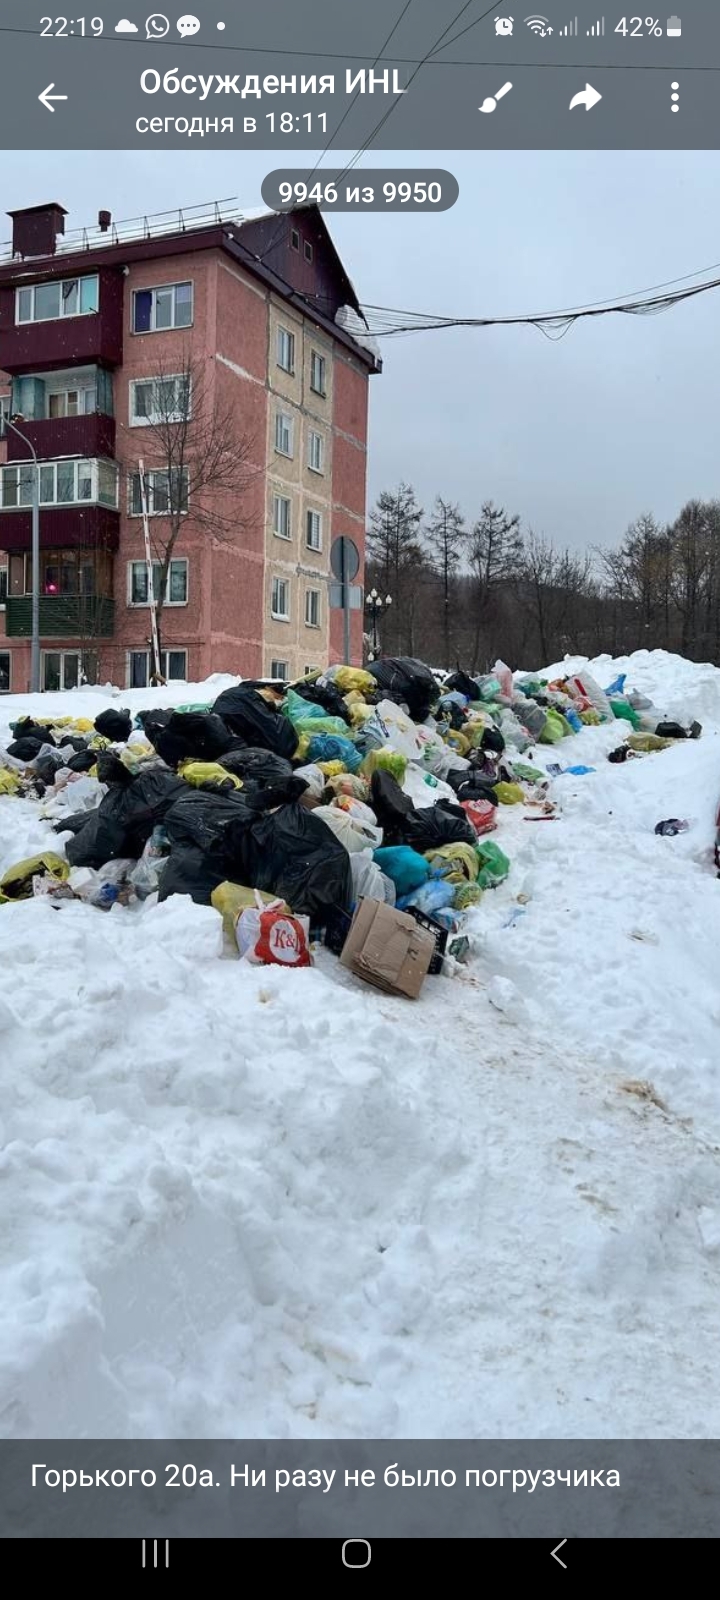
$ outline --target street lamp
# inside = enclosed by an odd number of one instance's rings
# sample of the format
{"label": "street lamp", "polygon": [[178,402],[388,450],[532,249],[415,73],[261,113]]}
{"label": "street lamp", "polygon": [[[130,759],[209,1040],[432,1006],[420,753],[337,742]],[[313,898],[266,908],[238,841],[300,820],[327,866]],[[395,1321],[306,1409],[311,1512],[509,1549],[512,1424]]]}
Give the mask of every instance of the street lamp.
{"label": "street lamp", "polygon": [[32,506],[32,539],[31,543],[32,583],[31,654],[31,693],[40,692],[40,641],[39,618],[40,552],[39,523],[39,466],[36,452],[31,442],[16,424],[8,418],[6,424],[24,443],[30,451],[34,462]]}
{"label": "street lamp", "polygon": [[392,604],[392,597],[387,595],[384,600],[374,587],[366,597],[365,605],[372,621],[372,647],[369,653],[370,660],[376,660],[380,653],[378,631],[378,619]]}

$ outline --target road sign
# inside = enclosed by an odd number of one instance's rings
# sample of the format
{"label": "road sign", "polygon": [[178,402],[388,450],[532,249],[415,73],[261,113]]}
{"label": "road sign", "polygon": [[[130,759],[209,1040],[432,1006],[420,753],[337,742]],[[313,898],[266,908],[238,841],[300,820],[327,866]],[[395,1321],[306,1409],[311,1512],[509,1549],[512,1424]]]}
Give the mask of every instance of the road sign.
{"label": "road sign", "polygon": [[347,610],[361,610],[363,602],[363,589],[359,586],[350,584],[332,583],[329,588],[329,601],[331,609],[344,609],[347,600]]}
{"label": "road sign", "polygon": [[360,554],[356,545],[352,539],[346,536],[342,536],[333,541],[331,548],[330,563],[333,574],[340,582],[351,584],[359,572],[360,565]]}

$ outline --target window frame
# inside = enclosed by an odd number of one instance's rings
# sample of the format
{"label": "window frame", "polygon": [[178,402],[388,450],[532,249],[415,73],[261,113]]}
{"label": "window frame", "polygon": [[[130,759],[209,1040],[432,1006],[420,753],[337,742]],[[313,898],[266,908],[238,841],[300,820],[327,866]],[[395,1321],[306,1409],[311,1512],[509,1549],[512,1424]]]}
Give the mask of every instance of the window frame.
{"label": "window frame", "polygon": [[[305,591],[305,626],[316,630],[321,629],[322,625],[321,614],[321,590],[313,588],[307,588]],[[312,620],[310,613],[314,610],[316,611],[316,620]]]}
{"label": "window frame", "polygon": [[[292,498],[278,491],[273,491],[273,509],[272,520],[274,536],[283,539],[287,542],[291,542],[293,537],[292,528]],[[277,510],[281,505],[287,508],[287,532],[278,526]]]}
{"label": "window frame", "polygon": [[[323,398],[327,398],[327,357],[312,347],[310,359],[310,388],[313,393]],[[314,371],[316,362],[321,368],[321,387],[314,382]]]}
{"label": "window frame", "polygon": [[[291,621],[291,588],[289,578],[285,578],[278,575],[273,575],[271,582],[270,611],[271,619],[288,623]],[[281,611],[276,608],[276,588],[284,586],[287,611]]]}
{"label": "window frame", "polygon": [[[9,592],[10,576],[9,561],[0,565],[0,609],[4,611]],[[4,586],[2,581],[4,577]]]}
{"label": "window frame", "polygon": [[[147,285],[133,290],[131,304],[131,333],[135,336],[144,336],[150,333],[163,333],[194,327],[195,296],[194,292],[195,288],[194,279],[185,279],[157,285]],[[167,327],[156,327],[157,295],[169,291],[173,291],[173,319]],[[136,328],[136,308],[138,295],[151,294],[151,317],[150,326],[146,329]],[[187,287],[191,288],[189,322],[178,323],[176,318],[177,302],[177,289]]]}
{"label": "window frame", "polygon": [[[167,590],[163,603],[163,608],[182,608],[187,606],[189,602],[189,559],[185,557],[173,557],[169,560]],[[146,600],[137,600],[133,598],[134,576],[134,568],[141,567],[147,575],[147,563],[141,558],[127,561],[127,606],[131,609],[148,609],[150,605],[149,595]],[[172,576],[173,568],[181,566],[185,569],[185,599],[176,601],[171,598]],[[153,569],[162,567],[162,561],[153,559]],[[153,584],[155,584],[155,576],[153,572]]]}
{"label": "window frame", "polygon": [[[305,548],[315,553],[322,553],[323,545],[323,512],[312,507],[306,508],[305,527]],[[312,518],[316,519],[318,528],[318,543],[314,544],[310,540],[309,534],[310,522]]]}
{"label": "window frame", "polygon": [[[295,376],[296,370],[295,362],[296,350],[296,336],[294,331],[283,324],[278,324],[276,334],[276,364],[278,368],[290,376]],[[289,361],[288,366],[281,358],[283,340],[287,342]]]}
{"label": "window frame", "polygon": [[[290,460],[294,459],[294,425],[295,419],[291,413],[278,408],[275,414],[275,452],[285,458]],[[289,447],[286,451],[278,442],[279,431],[281,420],[287,421],[288,427]]]}
{"label": "window frame", "polygon": [[[60,457],[50,460],[39,460],[39,470],[40,508],[75,506],[102,505],[114,510],[119,510],[119,470],[116,462],[103,457],[92,458],[78,457]],[[32,490],[30,499],[22,501],[23,476],[34,471],[33,462],[4,463],[0,470],[0,511],[29,511],[32,507]],[[112,470],[115,487],[114,503],[100,497],[100,465],[108,466]],[[58,474],[69,467],[73,468],[73,498],[59,498],[58,491]],[[7,475],[17,473],[17,498],[14,503],[5,504],[5,487]],[[78,496],[78,488],[82,469],[89,470],[91,492],[89,496]],[[52,475],[54,493],[52,498],[43,497],[43,476],[47,484],[47,474]]]}
{"label": "window frame", "polygon": [[[161,674],[168,682],[187,682],[188,662],[188,647],[178,646],[170,646],[161,650],[160,655]],[[143,650],[128,649],[127,653],[126,668],[126,687],[132,688],[132,658],[138,656],[144,656],[146,667],[146,683],[137,687],[143,688],[149,686],[152,669],[152,651],[147,649]],[[172,654],[184,656],[184,676],[177,678],[171,678],[168,671],[169,663],[169,657]]]}
{"label": "window frame", "polygon": [[12,394],[0,396],[0,440],[5,439],[8,433],[8,423],[11,416]]}
{"label": "window frame", "polygon": [[308,263],[312,263],[314,259],[314,250],[313,245],[309,240],[305,239],[303,242],[303,250],[304,258]]}
{"label": "window frame", "polygon": [[[285,683],[289,683],[289,662],[278,659],[272,659],[270,665],[270,678],[274,681]],[[272,669],[281,667],[283,672],[276,672]]]}
{"label": "window frame", "polygon": [[[129,425],[135,427],[161,426],[166,423],[174,425],[191,422],[192,416],[192,379],[189,373],[172,373],[160,377],[130,380],[128,409]],[[161,413],[139,416],[136,409],[136,390],[141,387],[156,387],[162,383],[172,383],[177,386],[182,384],[186,385],[187,403],[187,410],[170,413],[166,416]],[[178,395],[176,387],[176,399]]]}
{"label": "window frame", "polygon": [[294,228],[290,232],[290,246],[292,250],[299,252],[301,239],[299,230]]}
{"label": "window frame", "polygon": [[[325,436],[316,429],[310,429],[308,433],[308,453],[307,466],[309,470],[320,476],[325,476]],[[318,457],[319,455],[319,465],[315,465],[313,458],[313,445],[316,441],[319,446]]]}
{"label": "window frame", "polygon": [[[139,471],[133,471],[128,474],[128,516],[134,518],[142,518],[143,513],[141,504],[139,510],[134,510],[134,491],[135,483],[139,484],[140,476]],[[183,474],[185,483],[185,507],[180,509],[179,515],[184,517],[189,514],[190,487],[189,482],[189,468],[185,467],[169,469]],[[149,503],[154,499],[155,490],[153,485],[148,496],[148,517],[168,517],[176,514],[169,509],[161,510],[154,510],[154,504]],[[145,471],[146,481],[162,475],[168,476],[168,468],[150,468]]]}
{"label": "window frame", "polygon": [[[26,327],[31,325],[99,314],[99,272],[72,275],[66,278],[46,280],[29,284],[17,285],[15,292],[15,327]],[[40,288],[52,286],[59,284],[60,298],[60,310],[57,316],[43,317],[35,317],[36,291]],[[82,296],[82,282],[94,281],[97,287],[97,304],[93,310],[83,311],[80,307]],[[65,283],[78,283],[78,311],[63,312],[63,288]],[[28,318],[19,318],[20,295],[30,292],[32,296],[33,315]]]}

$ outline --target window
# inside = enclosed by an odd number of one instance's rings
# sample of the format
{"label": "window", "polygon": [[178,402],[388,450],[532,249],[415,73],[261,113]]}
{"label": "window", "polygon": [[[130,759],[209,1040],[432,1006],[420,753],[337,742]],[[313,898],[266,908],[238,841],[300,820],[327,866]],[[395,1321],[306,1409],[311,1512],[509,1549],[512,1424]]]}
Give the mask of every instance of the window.
{"label": "window", "polygon": [[315,510],[308,510],[306,514],[306,545],[308,549],[319,552],[322,548],[322,514]]}
{"label": "window", "polygon": [[[165,606],[180,606],[188,604],[188,561],[184,558],[172,558],[169,564],[166,593],[164,599]],[[146,606],[150,604],[148,570],[146,561],[136,561],[128,564],[128,605],[133,606]],[[162,563],[154,560],[152,564],[154,598],[156,602],[160,597]]]}
{"label": "window", "polygon": [[[41,554],[40,583],[41,593],[48,596],[78,596],[93,597],[97,591],[96,576],[96,563],[94,554],[75,550],[67,550]],[[25,594],[32,591],[32,560],[28,557],[26,562],[25,583]]]}
{"label": "window", "polygon": [[293,437],[294,433],[293,418],[287,413],[278,410],[276,414],[275,431],[275,448],[277,452],[289,457],[293,456]]}
{"label": "window", "polygon": [[44,690],[51,692],[73,689],[85,682],[97,683],[98,671],[97,657],[93,653],[65,652],[52,651],[42,653],[42,680]]}
{"label": "window", "polygon": [[[39,505],[66,505],[92,501],[117,508],[118,502],[118,470],[116,464],[108,461],[63,459],[53,462],[41,462],[39,470]],[[0,470],[0,508],[5,509],[25,508],[32,506],[35,470],[32,464],[17,466],[6,466]]]}
{"label": "window", "polygon": [[279,327],[277,333],[277,365],[288,373],[293,374],[295,370],[295,337],[293,333],[283,327]]}
{"label": "window", "polygon": [[62,280],[16,289],[16,325],[97,313],[99,306],[99,280],[97,275]]}
{"label": "window", "polygon": [[288,580],[275,577],[272,582],[271,614],[274,619],[290,621],[290,585]]}
{"label": "window", "polygon": [[291,539],[291,499],[276,493],[273,497],[273,531],[278,536],[287,539]]}
{"label": "window", "polygon": [[316,590],[307,590],[305,596],[305,623],[307,627],[320,628],[320,602],[321,600],[320,591]]}
{"label": "window", "polygon": [[324,467],[324,441],[323,436],[315,431],[311,430],[309,434],[308,443],[308,465],[311,470],[318,473],[323,473]]}
{"label": "window", "polygon": [[316,393],[322,396],[326,396],[326,359],[317,352],[313,350],[311,354],[310,377],[310,387]]}
{"label": "window", "polygon": [[299,252],[300,246],[300,235],[298,229],[291,229],[290,242],[292,250]]}
{"label": "window", "polygon": [[0,651],[0,693],[9,693],[11,686],[11,656],[9,651]]}
{"label": "window", "polygon": [[4,606],[6,602],[8,593],[8,569],[6,565],[0,568],[0,606]]}
{"label": "window", "polygon": [[313,258],[313,246],[307,239],[304,243],[304,256],[306,261],[312,262]]}
{"label": "window", "polygon": [[318,673],[320,669],[314,666],[310,665],[306,665],[303,670],[305,677],[310,676]]}
{"label": "window", "polygon": [[0,399],[0,439],[6,437],[7,431],[7,423],[11,413],[11,396],[2,396]]}
{"label": "window", "polygon": [[270,675],[272,679],[284,682],[288,682],[289,671],[287,661],[273,660],[270,665]]}
{"label": "window", "polygon": [[50,392],[47,396],[47,417],[50,419],[79,416],[93,414],[97,409],[97,394],[94,385],[83,388]]}
{"label": "window", "polygon": [[[178,513],[187,514],[189,493],[187,468],[175,468],[170,470],[150,470],[145,472],[145,483],[148,515],[165,515]],[[143,510],[140,473],[131,473],[129,481],[129,515],[141,517]]]}
{"label": "window", "polygon": [[[151,652],[147,651],[130,651],[128,662],[128,688],[148,688],[153,671]],[[160,652],[160,661],[161,675],[168,681],[187,681],[187,651],[183,649],[172,649]]]}
{"label": "window", "polygon": [[194,299],[192,281],[137,291],[133,294],[133,331],[137,333],[160,331],[191,326],[193,319]]}
{"label": "window", "polygon": [[130,382],[130,425],[142,425],[162,423],[179,423],[189,420],[191,413],[191,381],[187,374]]}

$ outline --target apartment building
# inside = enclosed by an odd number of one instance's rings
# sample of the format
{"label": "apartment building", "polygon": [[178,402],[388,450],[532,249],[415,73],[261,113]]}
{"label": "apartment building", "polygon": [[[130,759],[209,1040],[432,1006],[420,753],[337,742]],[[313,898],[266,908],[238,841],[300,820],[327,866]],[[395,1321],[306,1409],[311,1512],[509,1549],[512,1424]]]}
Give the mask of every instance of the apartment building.
{"label": "apartment building", "polygon": [[[343,658],[343,614],[330,606],[330,558],[333,539],[349,535],[364,555],[368,382],[381,365],[364,336],[358,301],[319,211],[312,206],[288,213],[225,217],[220,206],[121,226],[101,211],[97,228],[66,233],[64,208],[51,204],[11,212],[12,241],[0,258],[0,691],[25,692],[30,682],[33,481],[39,486],[41,680],[44,689],[69,688],[84,680],[145,687],[152,672],[150,590],[145,531],[149,532],[155,584],[174,529],[161,618],[162,671],[166,678],[199,681],[216,672],[291,678]],[[204,435],[221,426],[223,463],[236,452],[243,486],[213,483],[211,447],[199,467]],[[352,615],[352,659],[362,659],[362,615]]]}

